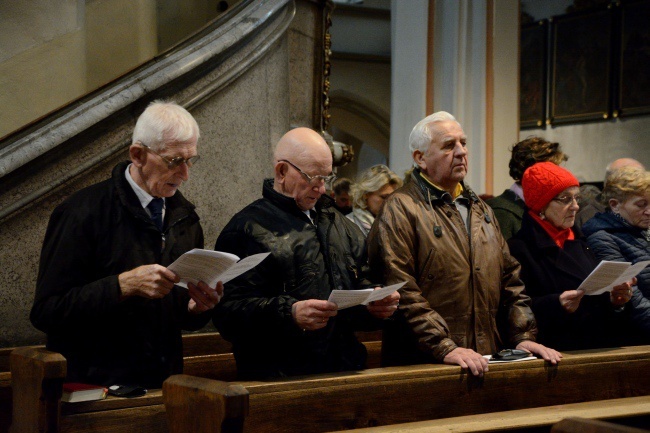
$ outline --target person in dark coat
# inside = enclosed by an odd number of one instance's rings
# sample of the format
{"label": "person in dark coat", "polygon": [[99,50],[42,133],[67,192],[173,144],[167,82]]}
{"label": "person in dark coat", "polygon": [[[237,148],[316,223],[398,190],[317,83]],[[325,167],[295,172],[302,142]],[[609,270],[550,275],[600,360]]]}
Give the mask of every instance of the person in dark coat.
{"label": "person in dark coat", "polygon": [[47,349],[62,353],[67,361],[67,381],[109,386],[114,384],[139,385],[148,388],[160,387],[167,376],[182,372],[182,348],[181,329],[195,330],[204,326],[210,319],[209,311],[219,302],[223,286],[209,287],[204,283],[189,284],[189,290],[175,285],[180,278],[166,267],[186,251],[203,247],[203,233],[194,206],[176,190],[189,176],[189,169],[197,159],[198,124],[187,111],[174,103],[153,102],[137,120],[129,153],[132,160],[120,163],[113,170],[111,178],[77,192],[56,208],[51,216],[43,244],[35,297],[30,316],[33,325],[47,334]]}
{"label": "person in dark coat", "polygon": [[334,208],[333,199],[326,194],[325,185],[332,180],[332,154],[324,139],[316,132],[307,128],[297,128],[288,132],[280,139],[273,155],[274,179],[264,180],[263,196],[235,215],[219,235],[214,249],[235,254],[242,258],[259,252],[271,252],[270,256],[252,270],[227,283],[223,300],[214,311],[214,324],[223,336],[232,343],[239,379],[261,379],[359,369],[365,368],[366,348],[355,337],[355,330],[379,329],[382,319],[389,317],[396,311],[399,297],[397,292],[367,306],[357,306],[338,311],[336,303],[327,301],[333,289],[346,290],[373,288],[367,277],[368,268],[365,238],[357,226]]}
{"label": "person in dark coat", "polygon": [[626,306],[631,297],[631,282],[625,283],[602,295],[586,296],[583,290],[576,290],[599,262],[584,240],[572,228],[578,207],[579,182],[568,170],[549,162],[542,162],[529,167],[523,175],[522,184],[527,210],[523,217],[521,230],[508,241],[511,253],[521,263],[521,277],[525,284],[527,294],[532,298],[532,308],[538,323],[539,332],[538,339],[544,344],[553,346],[561,350],[570,350],[616,346],[626,343],[627,332],[626,327],[629,310]]}
{"label": "person in dark coat", "polygon": [[[650,172],[641,168],[628,166],[611,172],[607,178],[602,195],[608,208],[605,212],[597,214],[584,225],[583,230],[589,245],[599,259],[604,260],[636,263],[642,261],[650,260]],[[638,344],[650,344],[650,267],[646,267],[637,277],[637,286],[633,288],[631,320],[641,334]]]}
{"label": "person in dark coat", "polygon": [[519,231],[525,208],[521,183],[521,179],[525,170],[532,165],[538,162],[549,161],[559,165],[568,159],[567,155],[563,152],[559,143],[547,141],[540,137],[533,136],[517,143],[513,146],[509,163],[509,173],[515,182],[499,196],[486,200],[486,202],[493,210],[503,236],[507,240]]}

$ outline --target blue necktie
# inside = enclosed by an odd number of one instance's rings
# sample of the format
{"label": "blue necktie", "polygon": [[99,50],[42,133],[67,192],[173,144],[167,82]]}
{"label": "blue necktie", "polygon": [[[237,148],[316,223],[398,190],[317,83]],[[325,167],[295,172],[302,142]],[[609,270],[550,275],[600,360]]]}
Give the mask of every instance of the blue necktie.
{"label": "blue necktie", "polygon": [[151,213],[151,217],[153,221],[161,232],[163,228],[163,214],[164,198],[153,198],[147,206]]}

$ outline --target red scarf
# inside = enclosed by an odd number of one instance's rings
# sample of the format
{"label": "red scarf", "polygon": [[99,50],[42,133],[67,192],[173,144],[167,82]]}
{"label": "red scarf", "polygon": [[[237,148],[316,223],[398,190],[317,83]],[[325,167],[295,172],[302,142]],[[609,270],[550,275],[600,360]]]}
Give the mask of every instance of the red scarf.
{"label": "red scarf", "polygon": [[529,209],[528,213],[544,230],[551,238],[554,242],[559,248],[563,249],[566,240],[575,240],[575,235],[571,228],[559,229],[547,220],[543,219],[537,214],[530,210]]}

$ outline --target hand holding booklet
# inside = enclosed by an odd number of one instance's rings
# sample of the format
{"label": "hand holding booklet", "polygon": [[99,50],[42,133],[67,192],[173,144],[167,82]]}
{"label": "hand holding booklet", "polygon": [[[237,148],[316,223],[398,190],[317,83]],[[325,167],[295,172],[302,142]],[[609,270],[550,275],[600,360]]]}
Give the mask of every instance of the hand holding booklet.
{"label": "hand holding booklet", "polygon": [[607,291],[611,291],[616,286],[630,280],[641,272],[644,268],[650,264],[650,260],[639,262],[633,265],[628,262],[605,261],[603,260],[580,285],[577,290],[584,290],[586,295],[598,295]]}
{"label": "hand holding booklet", "polygon": [[249,256],[243,259],[233,254],[217,251],[201,249],[194,249],[184,254],[167,267],[178,275],[182,279],[177,285],[187,288],[187,283],[190,282],[196,284],[200,281],[204,281],[208,286],[213,287],[220,281],[224,284],[253,268],[265,259],[271,253],[261,253]]}
{"label": "hand holding booklet", "polygon": [[406,282],[402,282],[375,290],[373,288],[358,290],[333,290],[330,295],[328,301],[332,302],[337,304],[339,310],[358,305],[367,305],[371,302],[383,299],[406,284]]}

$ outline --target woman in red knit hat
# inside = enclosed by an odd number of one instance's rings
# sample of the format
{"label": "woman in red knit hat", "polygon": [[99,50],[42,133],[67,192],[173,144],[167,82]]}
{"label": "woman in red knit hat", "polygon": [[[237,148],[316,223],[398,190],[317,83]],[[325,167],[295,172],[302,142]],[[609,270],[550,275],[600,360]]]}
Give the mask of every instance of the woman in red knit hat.
{"label": "woman in red knit hat", "polygon": [[629,312],[625,307],[631,297],[631,282],[625,283],[602,295],[586,296],[583,291],[576,290],[582,282],[599,263],[583,238],[572,229],[579,206],[579,181],[566,169],[549,162],[540,162],[528,168],[522,178],[523,193],[527,210],[523,217],[521,230],[508,241],[511,253],[521,264],[521,277],[525,284],[527,294],[532,298],[532,307],[539,329],[538,342],[560,350],[570,350],[616,346],[628,343]]}

